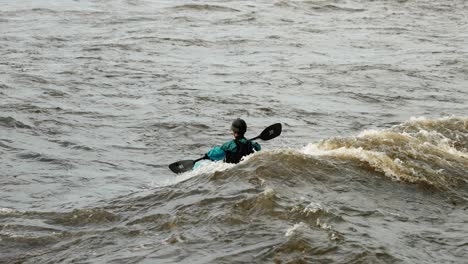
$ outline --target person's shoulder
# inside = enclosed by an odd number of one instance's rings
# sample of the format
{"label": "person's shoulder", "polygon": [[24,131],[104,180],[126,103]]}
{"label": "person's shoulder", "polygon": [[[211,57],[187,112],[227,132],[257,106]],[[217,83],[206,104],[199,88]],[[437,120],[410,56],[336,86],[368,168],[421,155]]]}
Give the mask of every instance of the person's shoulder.
{"label": "person's shoulder", "polygon": [[232,141],[228,141],[224,143],[221,147],[223,150],[231,150],[234,146],[235,148],[236,144],[234,140],[230,140]]}

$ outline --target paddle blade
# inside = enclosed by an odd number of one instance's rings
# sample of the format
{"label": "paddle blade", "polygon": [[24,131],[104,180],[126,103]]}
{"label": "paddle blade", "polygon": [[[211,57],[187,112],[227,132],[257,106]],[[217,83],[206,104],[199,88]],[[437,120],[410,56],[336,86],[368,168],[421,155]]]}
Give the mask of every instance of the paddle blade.
{"label": "paddle blade", "polygon": [[183,161],[178,161],[173,163],[169,165],[170,170],[175,173],[181,173],[186,172],[192,170],[192,169],[194,165],[194,161],[192,160],[181,160]]}
{"label": "paddle blade", "polygon": [[259,138],[265,141],[270,140],[280,135],[282,131],[282,127],[281,123],[276,123],[266,128],[257,138]]}

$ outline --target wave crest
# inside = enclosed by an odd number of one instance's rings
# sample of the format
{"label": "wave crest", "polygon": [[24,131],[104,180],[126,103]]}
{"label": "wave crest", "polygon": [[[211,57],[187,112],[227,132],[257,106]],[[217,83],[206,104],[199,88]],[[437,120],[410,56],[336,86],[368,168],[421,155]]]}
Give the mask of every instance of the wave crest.
{"label": "wave crest", "polygon": [[465,174],[468,167],[468,155],[467,151],[468,133],[468,119],[460,117],[451,117],[434,120],[422,118],[414,119],[389,129],[364,131],[355,137],[337,138],[327,139],[315,144],[310,144],[301,151],[310,155],[338,157],[344,159],[357,159],[368,164],[371,168],[384,174],[394,179],[414,183],[423,183],[444,190],[468,186],[468,175]]}

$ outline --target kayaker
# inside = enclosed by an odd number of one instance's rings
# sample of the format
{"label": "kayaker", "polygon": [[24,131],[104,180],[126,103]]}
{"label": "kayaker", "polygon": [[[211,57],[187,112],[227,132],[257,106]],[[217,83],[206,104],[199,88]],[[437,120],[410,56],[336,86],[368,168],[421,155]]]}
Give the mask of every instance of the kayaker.
{"label": "kayaker", "polygon": [[212,149],[205,154],[205,158],[215,161],[216,160],[223,160],[228,163],[239,163],[242,158],[243,157],[253,153],[261,150],[260,144],[245,138],[245,134],[247,130],[247,124],[243,119],[237,118],[232,122],[231,129],[233,133],[234,139]]}

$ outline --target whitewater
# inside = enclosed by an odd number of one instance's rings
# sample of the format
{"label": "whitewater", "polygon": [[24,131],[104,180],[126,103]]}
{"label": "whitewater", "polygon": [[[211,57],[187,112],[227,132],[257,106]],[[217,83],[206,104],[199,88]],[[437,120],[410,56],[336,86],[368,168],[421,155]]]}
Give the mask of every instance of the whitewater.
{"label": "whitewater", "polygon": [[[435,1],[294,0],[252,1],[218,0],[203,1],[109,0],[3,0],[0,11],[0,263],[464,263],[468,257],[468,60],[466,4],[463,0]],[[238,116],[248,122],[247,138],[254,137],[271,124],[282,123],[282,135],[270,141],[258,141],[263,148],[236,165],[214,162],[183,174],[172,174],[167,165],[179,160],[197,159],[213,147],[231,139],[230,124]]]}

